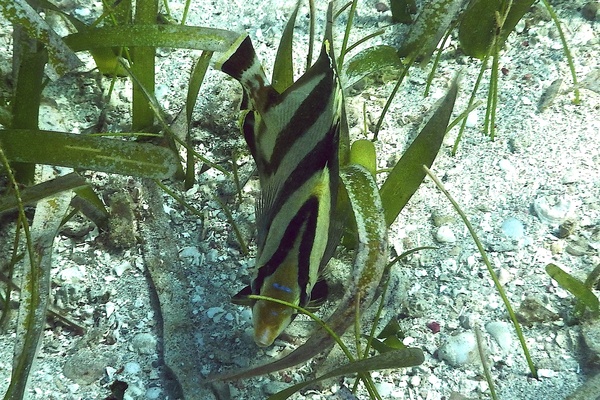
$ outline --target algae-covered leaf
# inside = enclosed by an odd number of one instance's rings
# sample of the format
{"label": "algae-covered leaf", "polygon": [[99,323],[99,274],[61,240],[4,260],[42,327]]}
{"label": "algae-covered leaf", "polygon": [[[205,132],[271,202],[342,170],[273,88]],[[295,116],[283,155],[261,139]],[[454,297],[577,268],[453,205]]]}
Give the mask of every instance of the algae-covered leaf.
{"label": "algae-covered leaf", "polygon": [[[191,141],[192,141],[190,129],[192,122],[192,118],[193,110],[196,104],[199,92],[209,66],[213,53],[210,51],[203,51],[201,56],[198,59],[195,64],[191,74],[186,98],[185,109],[185,113],[186,117],[185,122],[185,139],[187,144],[191,147]],[[188,150],[186,159],[185,182],[185,189],[187,190],[193,186],[195,179],[195,159],[192,152]]]}
{"label": "algae-covered leaf", "polygon": [[78,210],[96,225],[99,229],[107,229],[109,214],[104,204],[100,199],[97,193],[88,183],[86,186],[80,187],[74,190],[75,194],[76,194],[71,201],[71,206]]}
{"label": "algae-covered leaf", "polygon": [[[32,205],[45,198],[56,195],[62,192],[86,186],[87,182],[78,174],[74,172],[32,186],[21,189],[20,194],[21,200],[24,205]],[[0,214],[17,209],[18,205],[17,199],[12,192],[0,197]]]}
{"label": "algae-covered leaf", "polygon": [[158,47],[181,48],[223,52],[227,51],[240,36],[241,34],[226,30],[213,28],[178,25],[132,25],[94,28],[67,36],[63,40],[74,52],[99,48],[132,46],[133,47]]}
{"label": "algae-covered leaf", "polygon": [[509,35],[514,29],[517,24],[525,14],[532,6],[536,0],[521,0],[517,1],[512,1],[511,6],[502,25],[500,33],[501,43],[502,45],[504,43]]}
{"label": "algae-covered leaf", "polygon": [[406,24],[410,24],[412,21],[412,14],[415,14],[417,10],[416,1],[414,0],[390,0],[390,5],[392,16],[392,21]]}
{"label": "algae-covered leaf", "polygon": [[346,88],[350,87],[360,80],[370,74],[385,68],[391,67],[399,69],[404,68],[395,48],[385,45],[378,45],[366,49],[358,53],[345,63],[344,68],[345,79],[343,81]]}
{"label": "algae-covered leaf", "polygon": [[598,312],[600,305],[598,299],[585,284],[581,282],[564,271],[556,265],[551,263],[546,266],[546,271],[550,276],[553,279],[564,289],[568,291],[576,297],[581,302],[587,306],[593,312]]}
{"label": "algae-covered leaf", "polygon": [[[404,337],[397,319],[396,318],[392,318],[377,336],[376,338],[370,338],[370,344],[379,354],[406,348],[402,341]],[[369,340],[369,336],[365,335],[364,336]]]}
{"label": "algae-covered leaf", "polygon": [[339,376],[377,370],[405,368],[416,366],[424,363],[424,356],[422,350],[415,348],[408,348],[404,349],[391,351],[378,355],[348,363],[325,374],[315,379],[294,385],[269,397],[268,400],[284,400],[303,388],[323,380]]}
{"label": "algae-covered leaf", "polygon": [[[73,190],[76,195],[71,201],[71,206],[79,210],[99,227],[103,228],[108,217],[108,213],[104,205],[92,188],[80,174],[73,172],[68,174],[60,176],[20,190],[20,194],[21,200],[24,205],[33,205],[41,200],[51,196],[55,196],[62,192]],[[0,197],[0,214],[17,209],[18,202],[16,197],[12,192]]]}
{"label": "algae-covered leaf", "polygon": [[455,102],[458,91],[458,84],[456,78],[447,94],[436,111],[390,173],[380,190],[387,226],[391,225],[412,196],[416,191],[425,177],[425,171],[421,168],[423,164],[431,166],[437,155],[441,146]]}
{"label": "algae-covered leaf", "polygon": [[[381,354],[400,349],[407,347],[397,338],[392,336],[387,338],[384,340],[373,338],[371,340],[371,347]],[[368,339],[368,334],[363,336]]]}
{"label": "algae-covered leaf", "polygon": [[353,142],[351,146],[349,164],[354,164],[361,165],[367,169],[371,173],[373,177],[375,177],[376,171],[376,150],[374,144],[369,140],[364,139],[360,139]]}
{"label": "algae-covered leaf", "polygon": [[185,106],[186,114],[186,120],[188,127],[192,121],[192,115],[194,107],[195,107],[199,92],[209,66],[213,53],[210,51],[204,51],[198,59],[195,64],[191,74],[187,93]]}
{"label": "algae-covered leaf", "polygon": [[396,318],[392,318],[377,336],[377,338],[381,339],[385,339],[389,337],[393,336],[397,337],[401,335],[401,327]]}
{"label": "algae-covered leaf", "polygon": [[55,78],[77,68],[83,64],[69,47],[65,45],[61,37],[54,32],[36,11],[30,5],[26,0],[4,0],[0,2],[0,13],[13,24],[21,26],[27,33],[29,37],[34,38],[44,45],[47,49],[49,62],[52,67],[50,77]]}
{"label": "algae-covered leaf", "polygon": [[10,161],[40,164],[54,165],[119,174],[161,179],[171,177],[174,173],[179,163],[177,156],[172,150],[147,143],[140,143],[89,135],[78,135],[61,132],[23,129],[0,130],[0,143]]}
{"label": "algae-covered leaf", "polygon": [[496,0],[473,0],[463,14],[459,27],[459,40],[462,48],[467,55],[481,59],[483,59],[488,53],[491,46],[497,36],[500,41],[500,48],[518,22],[533,4],[535,0],[523,0],[511,2],[511,8],[507,11],[504,7],[509,3]]}
{"label": "algae-covered leaf", "polygon": [[[37,205],[27,244],[27,255],[23,267],[18,320],[14,351],[13,366],[10,384],[5,395],[4,399],[24,399],[31,373],[34,369],[43,334],[46,327],[46,313],[49,301],[50,285],[50,273],[52,266],[53,243],[61,223],[67,212],[72,193],[68,191],[62,191],[54,196],[41,200]],[[41,175],[49,175],[44,170]]]}
{"label": "algae-covered leaf", "polygon": [[459,40],[462,48],[465,53],[470,56],[482,59],[487,55],[495,37],[496,33],[497,23],[495,13],[499,10],[500,2],[493,0],[473,0],[463,14],[459,27]]}
{"label": "algae-covered leaf", "polygon": [[[118,48],[98,48],[89,50],[100,72],[107,75],[114,74],[118,76],[126,76],[124,70],[118,60],[119,51]],[[40,8],[52,11],[59,14],[64,18],[69,21],[78,32],[83,34],[92,28],[82,21],[66,12],[59,7],[45,0],[38,0]],[[130,12],[128,9],[132,4],[128,1],[123,1],[115,6],[112,10],[116,19],[121,19],[122,24],[127,23],[123,14]]]}
{"label": "algae-covered leaf", "polygon": [[449,27],[460,8],[462,1],[452,0],[429,0],[422,5],[422,9],[417,18],[399,49],[398,53],[401,57],[410,56],[421,56],[428,60],[440,40]]}
{"label": "algae-covered leaf", "polygon": [[293,63],[293,35],[296,18],[300,4],[300,1],[298,1],[284,29],[278,48],[273,68],[272,85],[277,92],[282,93],[293,84],[293,74],[294,70]]}

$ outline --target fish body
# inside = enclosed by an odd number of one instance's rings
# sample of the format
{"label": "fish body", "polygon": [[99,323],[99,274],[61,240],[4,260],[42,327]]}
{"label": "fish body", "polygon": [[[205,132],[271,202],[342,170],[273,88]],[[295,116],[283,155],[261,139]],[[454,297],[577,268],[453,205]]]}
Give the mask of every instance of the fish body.
{"label": "fish body", "polygon": [[[278,93],[270,84],[256,55],[250,39],[247,35],[225,55],[216,66],[240,82],[243,89],[241,128],[257,167],[261,189],[256,211],[257,237],[257,253],[255,273],[251,285],[233,297],[239,300],[249,293],[267,296],[305,307],[325,285],[320,278],[335,246],[336,238],[331,221],[336,201],[339,178],[338,151],[342,97],[329,42],[325,39],[319,58],[301,77],[282,93]],[[289,307],[263,300],[251,302],[253,310],[254,339],[258,346],[268,347],[291,322],[296,312]]]}

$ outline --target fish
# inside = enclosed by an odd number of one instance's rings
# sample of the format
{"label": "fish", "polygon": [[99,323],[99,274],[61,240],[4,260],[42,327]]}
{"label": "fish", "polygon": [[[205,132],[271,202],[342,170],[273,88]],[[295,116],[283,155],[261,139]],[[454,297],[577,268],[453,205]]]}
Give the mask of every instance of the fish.
{"label": "fish", "polygon": [[234,296],[232,302],[251,306],[255,344],[261,347],[270,346],[298,314],[290,307],[265,300],[250,300],[247,295],[254,294],[282,300],[304,308],[322,302],[327,292],[324,270],[340,237],[333,222],[339,182],[339,165],[338,154],[342,105],[341,87],[336,71],[330,40],[324,39],[320,55],[311,67],[290,86],[280,93],[271,85],[257,56],[249,35],[244,35],[214,66],[238,81],[243,89],[240,123],[243,136],[255,162],[260,184],[260,194],[256,205],[257,249],[255,269],[251,284]]}

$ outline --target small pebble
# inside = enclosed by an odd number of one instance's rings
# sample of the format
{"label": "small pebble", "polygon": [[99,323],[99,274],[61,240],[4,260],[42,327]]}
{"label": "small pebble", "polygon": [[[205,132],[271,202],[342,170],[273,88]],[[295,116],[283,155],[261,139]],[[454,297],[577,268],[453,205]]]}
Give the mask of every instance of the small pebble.
{"label": "small pebble", "polygon": [[211,249],[207,252],[206,257],[206,261],[210,263],[214,263],[217,261],[219,253],[218,252],[216,249]]}
{"label": "small pebble", "polygon": [[560,224],[556,233],[556,236],[561,239],[567,238],[567,237],[571,235],[575,232],[577,228],[577,224],[575,221],[567,219],[567,220]]}
{"label": "small pebble", "polygon": [[478,111],[476,110],[472,110],[467,116],[466,123],[466,127],[473,128],[477,126],[478,122]]}
{"label": "small pebble", "polygon": [[148,374],[148,378],[151,380],[156,380],[160,379],[161,374],[160,373],[158,369],[151,369]]}
{"label": "small pebble", "polygon": [[208,317],[214,321],[215,322],[219,322],[221,318],[225,313],[225,310],[221,307],[210,307],[206,312]]}
{"label": "small pebble", "polygon": [[439,228],[436,233],[435,238],[438,242],[443,243],[452,243],[456,242],[456,238],[454,233],[451,229],[450,227],[444,225]]}
{"label": "small pebble", "polygon": [[277,381],[272,381],[265,384],[262,388],[263,390],[266,395],[273,395],[281,391],[282,390],[289,388],[290,385],[286,383]]}
{"label": "small pebble", "polygon": [[114,376],[117,371],[116,369],[110,366],[107,366],[105,370],[107,378],[108,376],[109,381],[112,381],[114,377]]}
{"label": "small pebble", "polygon": [[68,389],[70,393],[74,394],[77,393],[78,390],[79,392],[80,386],[81,385],[74,383],[69,385],[68,384]]}
{"label": "small pebble", "polygon": [[508,217],[502,224],[502,232],[509,238],[514,240],[518,240],[524,237],[524,227],[523,223],[519,220],[513,217]]}
{"label": "small pebble", "polygon": [[550,246],[551,253],[554,255],[561,254],[565,251],[566,243],[562,240],[557,240],[559,241],[552,242]]}
{"label": "small pebble", "polygon": [[413,344],[414,343],[416,339],[412,337],[408,336],[402,340],[402,342],[405,346],[409,346]]}
{"label": "small pebble", "polygon": [[440,332],[440,323],[435,321],[432,321],[426,324],[426,325],[431,331],[431,332],[435,334]]}
{"label": "small pebble", "polygon": [[185,262],[188,266],[192,267],[196,267],[200,266],[204,257],[204,254],[200,252],[197,247],[185,247],[179,252],[179,256],[181,260]]}
{"label": "small pebble", "polygon": [[107,358],[88,349],[82,349],[67,359],[63,366],[63,374],[68,378],[81,385],[88,385],[102,378],[105,373],[107,365],[111,363]]}
{"label": "small pebble", "polygon": [[389,9],[388,5],[382,2],[377,2],[375,6],[376,10],[379,12],[384,12],[389,10]]}
{"label": "small pebble", "polygon": [[233,358],[233,363],[242,368],[247,368],[250,364],[250,358],[248,357],[242,356],[238,356]]}
{"label": "small pebble", "polygon": [[526,326],[531,326],[535,323],[538,323],[559,320],[559,315],[547,309],[537,298],[528,297],[523,300],[516,313],[520,322]]}
{"label": "small pebble", "polygon": [[90,15],[91,13],[90,8],[76,8],[74,11],[76,15],[77,15],[81,17],[86,17]]}
{"label": "small pebble", "polygon": [[129,362],[125,364],[123,371],[124,373],[133,375],[137,374],[141,371],[141,367],[139,363],[135,362]]}
{"label": "small pebble", "polygon": [[579,239],[569,242],[566,248],[566,252],[571,255],[576,256],[580,256],[585,255],[588,251],[588,243],[586,239],[584,238],[577,238]]}
{"label": "small pebble", "polygon": [[551,378],[557,376],[558,374],[557,372],[549,369],[540,368],[536,371],[538,372],[538,377],[541,378]]}
{"label": "small pebble", "polygon": [[58,279],[63,283],[68,284],[76,284],[81,282],[84,280],[86,273],[84,267],[75,266],[74,267],[70,267],[62,270],[58,275]]}
{"label": "small pebble", "polygon": [[410,379],[410,384],[412,387],[416,387],[420,386],[421,382],[421,376],[417,375],[413,375]]}
{"label": "small pebble", "polygon": [[502,350],[508,351],[513,345],[513,340],[511,332],[511,327],[508,323],[500,321],[491,322],[486,324],[485,328],[487,332],[491,335],[498,344]]}
{"label": "small pebble", "polygon": [[375,384],[377,391],[381,396],[381,397],[385,398],[389,397],[392,393],[395,387],[394,383],[388,382],[379,382]]}
{"label": "small pebble", "polygon": [[523,20],[525,19],[523,18],[519,20],[515,27],[515,32],[519,33],[520,34],[524,32],[527,27],[527,23]]}
{"label": "small pebble", "polygon": [[543,92],[539,99],[537,107],[538,107],[538,112],[542,112],[552,105],[557,95],[559,94],[562,83],[562,77],[552,82]]}
{"label": "small pebble", "polygon": [[128,389],[127,387],[124,397],[125,400],[128,396],[131,399],[139,399],[141,395],[142,396],[144,392],[143,389],[138,386],[133,384],[129,384]]}
{"label": "small pebble", "polygon": [[498,164],[499,168],[505,172],[509,175],[515,174],[516,170],[515,167],[509,160],[505,159],[501,159]]}
{"label": "small pebble", "polygon": [[464,332],[457,335],[449,337],[446,343],[438,349],[438,354],[440,359],[444,360],[453,366],[459,366],[476,360],[477,354],[477,344],[475,336],[472,332]]}
{"label": "small pebble", "polygon": [[435,375],[431,374],[433,375],[429,375],[427,381],[434,387],[440,387],[441,383],[442,383],[440,379]]}
{"label": "small pebble", "polygon": [[113,270],[118,277],[121,277],[125,271],[131,268],[131,264],[129,261],[125,261],[123,262],[118,264],[113,267]]}
{"label": "small pebble", "polygon": [[153,400],[161,398],[162,391],[161,388],[157,387],[152,387],[148,389],[145,394],[146,399],[151,400]]}
{"label": "small pebble", "polygon": [[461,327],[465,329],[472,329],[475,325],[476,319],[477,319],[475,315],[471,314],[461,314],[458,319]]}
{"label": "small pebble", "polygon": [[162,101],[166,98],[169,92],[169,88],[167,85],[163,84],[157,84],[155,87],[154,93],[157,100]]}
{"label": "small pebble", "polygon": [[149,333],[137,333],[132,340],[132,348],[140,354],[154,354],[156,351],[156,346],[157,342],[155,337]]}
{"label": "small pebble", "polygon": [[497,275],[499,283],[503,286],[504,286],[511,281],[512,281],[513,277],[509,270],[508,270],[504,268],[500,268],[497,272]]}
{"label": "small pebble", "polygon": [[440,227],[447,224],[454,222],[454,218],[450,215],[446,214],[443,213],[438,210],[436,210],[432,212],[432,221],[435,227]]}
{"label": "small pebble", "polygon": [[107,318],[111,318],[110,317],[114,312],[116,310],[116,306],[115,303],[108,301],[105,305],[105,310]]}

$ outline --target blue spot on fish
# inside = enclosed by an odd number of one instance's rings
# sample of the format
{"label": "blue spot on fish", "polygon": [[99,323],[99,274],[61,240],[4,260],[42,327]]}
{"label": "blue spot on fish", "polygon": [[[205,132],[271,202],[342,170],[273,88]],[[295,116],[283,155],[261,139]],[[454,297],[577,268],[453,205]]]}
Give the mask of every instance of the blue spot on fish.
{"label": "blue spot on fish", "polygon": [[287,293],[291,293],[292,291],[292,289],[288,287],[277,283],[273,283],[273,286],[275,289],[283,291]]}

